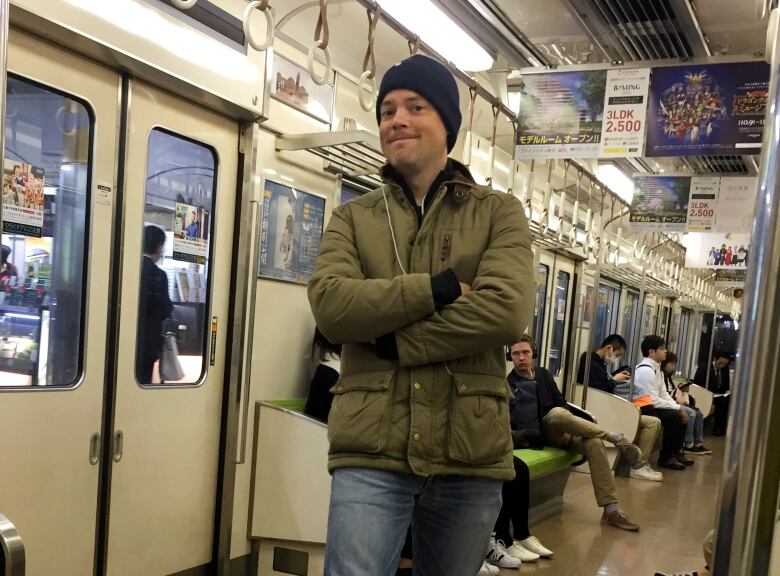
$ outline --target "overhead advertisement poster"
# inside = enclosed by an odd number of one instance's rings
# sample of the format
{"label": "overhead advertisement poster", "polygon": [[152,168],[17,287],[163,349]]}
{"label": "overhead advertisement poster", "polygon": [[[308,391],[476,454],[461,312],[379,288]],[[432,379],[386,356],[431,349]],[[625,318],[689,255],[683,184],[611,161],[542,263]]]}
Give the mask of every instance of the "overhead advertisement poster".
{"label": "overhead advertisement poster", "polygon": [[750,256],[750,233],[690,233],[683,236],[683,243],[686,248],[686,268],[741,269],[747,268]]}
{"label": "overhead advertisement poster", "polygon": [[762,62],[743,62],[743,63],[661,67],[653,68],[645,155],[649,157],[718,154],[754,154],[759,152],[768,97],[769,65]]}
{"label": "overhead advertisement poster", "polygon": [[523,75],[524,87],[521,94],[518,118],[517,155],[518,159],[553,158],[595,158],[599,155],[607,78],[607,70],[594,70],[573,72],[555,72]]}
{"label": "overhead advertisement poster", "polygon": [[198,264],[205,264],[208,257],[209,243],[210,215],[209,211],[197,206],[176,202],[175,207],[173,229],[173,259]]}
{"label": "overhead advertisement poster", "polygon": [[599,157],[628,157],[641,156],[643,152],[645,125],[650,78],[650,68],[641,69],[612,69],[607,72],[604,108]]}
{"label": "overhead advertisement poster", "polygon": [[718,198],[721,178],[717,177],[693,177],[691,182],[690,199],[688,207],[687,231],[711,231],[715,228],[716,217],[718,206]]}
{"label": "overhead advertisement poster", "polygon": [[635,174],[634,179],[634,193],[631,206],[630,221],[632,228],[650,231],[684,232],[686,229],[689,199],[691,186],[691,176],[668,176],[641,174]]}
{"label": "overhead advertisement poster", "polygon": [[720,184],[717,213],[715,230],[721,232],[750,232],[754,213],[758,182],[756,177],[721,177]]}

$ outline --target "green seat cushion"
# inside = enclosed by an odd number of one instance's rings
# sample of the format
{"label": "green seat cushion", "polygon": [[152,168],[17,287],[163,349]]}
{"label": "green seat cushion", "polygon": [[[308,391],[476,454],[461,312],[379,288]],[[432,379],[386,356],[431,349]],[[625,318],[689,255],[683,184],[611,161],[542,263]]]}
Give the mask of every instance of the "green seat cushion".
{"label": "green seat cushion", "polygon": [[266,401],[267,404],[292,411],[297,412],[303,413],[305,408],[306,400],[304,399],[292,399],[288,400],[276,400]]}
{"label": "green seat cushion", "polygon": [[569,452],[562,449],[551,447],[546,447],[542,450],[526,449],[513,450],[514,455],[525,462],[529,469],[531,479],[542,477],[558,471],[567,467],[581,459],[579,454]]}

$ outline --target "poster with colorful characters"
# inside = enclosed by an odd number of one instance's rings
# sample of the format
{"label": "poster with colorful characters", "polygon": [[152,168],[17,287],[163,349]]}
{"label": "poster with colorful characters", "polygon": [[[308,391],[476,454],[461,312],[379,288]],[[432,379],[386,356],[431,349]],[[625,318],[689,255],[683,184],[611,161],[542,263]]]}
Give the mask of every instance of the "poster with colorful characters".
{"label": "poster with colorful characters", "polygon": [[208,258],[209,244],[210,214],[208,210],[195,206],[177,202],[175,206],[173,229],[173,259],[196,264],[205,264]]}
{"label": "poster with colorful characters", "polygon": [[324,225],[325,199],[299,190],[293,187],[266,180],[264,190],[259,252],[258,257],[258,276],[305,284],[313,275]]}
{"label": "poster with colorful characters", "polygon": [[686,268],[739,269],[746,269],[750,260],[750,233],[688,233],[683,238],[683,243],[686,248]]}
{"label": "poster with colorful characters", "polygon": [[691,185],[691,176],[635,174],[634,179],[634,191],[629,222],[634,230],[678,232],[684,232],[686,228]]}
{"label": "poster with colorful characters", "polygon": [[44,169],[19,161],[5,159],[3,175],[3,233],[16,234],[37,237],[42,237],[44,218]]}
{"label": "poster with colorful characters", "polygon": [[571,72],[550,72],[523,75],[522,80],[524,85],[520,93],[520,104],[518,118],[517,159],[556,158],[595,158],[599,156],[607,77],[607,69]]}
{"label": "poster with colorful characters", "polygon": [[647,122],[646,157],[663,156],[755,154],[760,150],[769,86],[769,65],[763,62],[745,62],[741,63],[661,67],[652,69],[650,98]]}

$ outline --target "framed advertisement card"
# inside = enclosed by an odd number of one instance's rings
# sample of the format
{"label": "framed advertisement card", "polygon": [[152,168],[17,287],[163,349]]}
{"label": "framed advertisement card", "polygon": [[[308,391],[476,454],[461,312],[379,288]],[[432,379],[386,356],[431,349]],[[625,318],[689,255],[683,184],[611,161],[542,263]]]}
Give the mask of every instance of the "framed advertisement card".
{"label": "framed advertisement card", "polygon": [[262,215],[259,242],[257,253],[258,277],[280,280],[306,285],[313,273],[324,227],[325,198],[296,189],[290,186],[266,179],[263,188]]}
{"label": "framed advertisement card", "polygon": [[306,69],[274,51],[271,65],[268,69],[268,86],[271,97],[284,103],[316,119],[328,124],[332,123],[335,95],[335,88],[333,83],[328,83],[319,87],[313,80]]}

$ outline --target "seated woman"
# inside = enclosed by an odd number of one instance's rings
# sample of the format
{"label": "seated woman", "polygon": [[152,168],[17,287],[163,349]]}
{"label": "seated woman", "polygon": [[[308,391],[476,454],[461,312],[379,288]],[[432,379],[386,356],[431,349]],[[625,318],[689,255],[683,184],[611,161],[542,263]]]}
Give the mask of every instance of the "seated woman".
{"label": "seated woman", "polygon": [[312,356],[318,360],[318,364],[311,381],[307,400],[304,410],[304,414],[321,421],[327,423],[329,413],[333,397],[329,390],[337,383],[340,376],[340,361],[341,345],[330,343],[316,327],[312,347]]}
{"label": "seated woman", "polygon": [[667,391],[685,410],[688,414],[688,419],[686,424],[684,440],[683,451],[688,453],[704,455],[712,453],[703,444],[703,425],[704,415],[695,406],[695,400],[687,394],[687,385],[676,387],[672,379],[677,367],[678,357],[673,353],[668,351],[666,359],[660,365]]}

